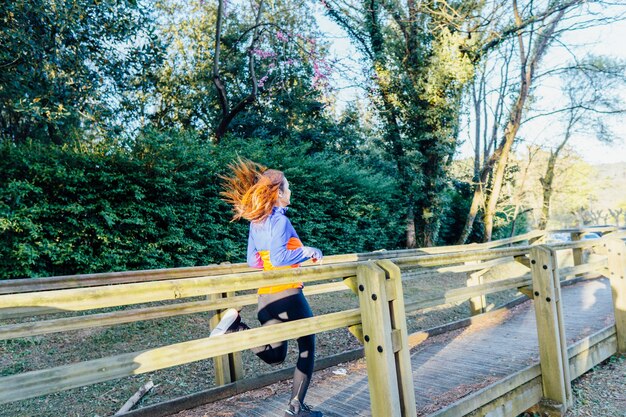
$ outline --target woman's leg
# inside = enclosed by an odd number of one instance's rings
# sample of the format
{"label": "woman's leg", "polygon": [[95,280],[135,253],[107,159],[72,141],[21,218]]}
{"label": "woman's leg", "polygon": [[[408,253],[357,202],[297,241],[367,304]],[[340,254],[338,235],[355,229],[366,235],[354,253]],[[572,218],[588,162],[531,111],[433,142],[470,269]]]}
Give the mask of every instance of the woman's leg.
{"label": "woman's leg", "polygon": [[[301,289],[291,289],[272,294],[263,294],[259,296],[258,317],[263,326],[300,319],[313,317],[310,307]],[[302,403],[304,399],[313,373],[315,348],[315,335],[308,335],[297,339],[299,355],[294,373],[292,392],[292,399],[296,398]],[[252,349],[261,359],[268,363],[279,363],[285,360],[287,352],[287,341]]]}

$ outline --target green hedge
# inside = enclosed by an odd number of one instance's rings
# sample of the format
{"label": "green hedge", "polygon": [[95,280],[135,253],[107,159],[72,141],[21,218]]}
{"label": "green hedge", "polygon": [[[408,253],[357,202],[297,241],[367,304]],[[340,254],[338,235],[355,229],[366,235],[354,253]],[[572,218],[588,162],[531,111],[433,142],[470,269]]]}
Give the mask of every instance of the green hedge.
{"label": "green hedge", "polygon": [[231,210],[219,197],[220,185],[218,175],[226,172],[226,165],[240,155],[285,171],[293,192],[291,220],[305,244],[318,246],[327,254],[398,248],[404,234],[394,180],[370,172],[336,155],[318,154],[308,155],[307,149],[275,144],[271,141],[226,139],[218,148],[202,142],[192,135],[147,133],[130,145],[103,152],[66,149],[36,145],[3,145],[0,151],[0,170],[3,176],[0,188],[0,278],[34,277],[111,271],[189,266],[244,261],[248,225],[244,222],[230,222]]}

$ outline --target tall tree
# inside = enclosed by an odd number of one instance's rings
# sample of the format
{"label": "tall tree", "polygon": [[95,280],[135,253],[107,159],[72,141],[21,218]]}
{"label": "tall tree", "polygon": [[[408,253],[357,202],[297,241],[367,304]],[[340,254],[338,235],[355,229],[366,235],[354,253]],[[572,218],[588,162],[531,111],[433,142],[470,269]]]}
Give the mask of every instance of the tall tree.
{"label": "tall tree", "polygon": [[[18,144],[30,139],[59,145],[92,136],[101,136],[120,124],[121,106],[134,98],[129,92],[146,86],[149,81],[145,74],[159,62],[159,44],[153,32],[149,7],[137,1],[112,1],[81,0],[70,2],[60,2],[45,0],[29,0],[17,2],[3,2],[0,6],[0,45],[0,137]],[[137,103],[124,106],[126,110],[132,109]]]}
{"label": "tall tree", "polygon": [[592,129],[598,139],[605,142],[612,140],[614,136],[609,125],[610,116],[622,115],[626,113],[626,106],[617,93],[626,81],[626,64],[607,57],[588,57],[588,58],[567,68],[563,72],[563,92],[566,99],[566,107],[554,111],[564,115],[565,129],[560,142],[551,149],[544,176],[540,179],[543,189],[541,219],[538,226],[542,230],[546,228],[550,217],[550,210],[556,166],[562,151],[576,132],[588,135]]}
{"label": "tall tree", "polygon": [[[537,70],[548,49],[556,42],[565,31],[588,26],[589,22],[569,22],[570,17],[584,2],[576,0],[543,3],[539,5],[532,1],[520,7],[517,0],[512,0],[512,16],[497,21],[493,32],[499,36],[492,36],[483,44],[476,58],[481,59],[487,52],[501,45],[513,35],[517,44],[519,69],[519,81],[514,99],[505,122],[503,134],[497,146],[482,168],[474,194],[472,206],[464,230],[457,243],[465,243],[478,209],[482,204],[485,229],[484,241],[490,241],[493,231],[493,225],[508,160],[510,153],[528,107],[528,100],[536,84]],[[595,21],[603,21],[603,16]]]}
{"label": "tall tree", "polygon": [[447,3],[434,1],[401,3],[392,1],[371,0],[362,3],[326,0],[322,2],[328,15],[347,32],[366,60],[366,67],[373,85],[370,91],[370,99],[376,108],[383,125],[381,147],[395,165],[401,188],[405,196],[403,204],[407,209],[407,247],[435,245],[444,204],[444,192],[448,186],[446,171],[456,148],[460,102],[465,83],[472,78],[473,66],[464,50],[472,49],[474,40],[466,35],[469,18],[478,6],[472,2],[464,2],[451,6]]}
{"label": "tall tree", "polygon": [[[330,67],[326,59],[326,46],[319,40],[314,19],[309,6],[305,0],[267,2],[263,0],[247,2],[162,0],[157,5],[164,15],[161,31],[164,41],[169,45],[168,58],[161,72],[159,92],[159,105],[153,118],[158,126],[200,130],[208,138],[218,143],[227,132],[246,130],[252,117],[257,124],[263,124],[263,113],[293,113],[289,106],[296,104],[296,96],[300,101],[316,106],[311,102],[320,100],[319,93],[325,88]],[[295,105],[294,112],[302,107]]]}

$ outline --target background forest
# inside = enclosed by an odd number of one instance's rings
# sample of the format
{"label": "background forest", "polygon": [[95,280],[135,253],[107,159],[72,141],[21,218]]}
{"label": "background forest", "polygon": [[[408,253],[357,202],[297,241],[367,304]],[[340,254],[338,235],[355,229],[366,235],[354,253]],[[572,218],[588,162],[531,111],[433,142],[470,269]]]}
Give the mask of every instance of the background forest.
{"label": "background forest", "polygon": [[[492,2],[468,0],[453,2],[250,0],[73,1],[32,0],[0,4],[0,278],[12,278],[242,262],[248,225],[230,221],[230,209],[220,198],[220,178],[238,156],[285,171],[294,193],[290,216],[303,241],[330,254],[485,241],[537,228],[626,223],[625,163],[597,167],[586,164],[569,139],[581,133],[605,142],[619,140],[612,128],[626,108],[620,95],[626,76],[625,63],[615,57],[574,53],[559,63],[549,59],[552,48],[566,44],[568,33],[621,22],[624,7],[610,2],[577,0]],[[355,54],[344,59],[331,52],[333,40],[320,29],[320,16],[334,24],[348,38]],[[558,136],[531,142],[519,133],[524,124],[533,120],[560,127]],[[547,85],[557,85],[561,95],[557,107],[545,108],[540,99]],[[346,83],[360,92],[348,100],[341,99]],[[470,159],[460,154],[461,144],[470,142],[474,151]]]}

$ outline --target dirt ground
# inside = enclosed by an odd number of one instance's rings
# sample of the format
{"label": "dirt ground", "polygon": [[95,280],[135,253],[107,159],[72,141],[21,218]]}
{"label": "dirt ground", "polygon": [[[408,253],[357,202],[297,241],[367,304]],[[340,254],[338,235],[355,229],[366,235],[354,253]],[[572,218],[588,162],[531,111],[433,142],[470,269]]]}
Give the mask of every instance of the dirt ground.
{"label": "dirt ground", "polygon": [[594,368],[575,381],[572,387],[575,400],[574,406],[566,413],[565,417],[626,417],[626,356],[613,356],[602,364]]}
{"label": "dirt ground", "polygon": [[[626,356],[615,355],[592,369],[573,382],[572,387],[574,402],[573,406],[565,413],[564,417],[626,417]],[[517,417],[544,417],[538,412],[521,414]]]}

